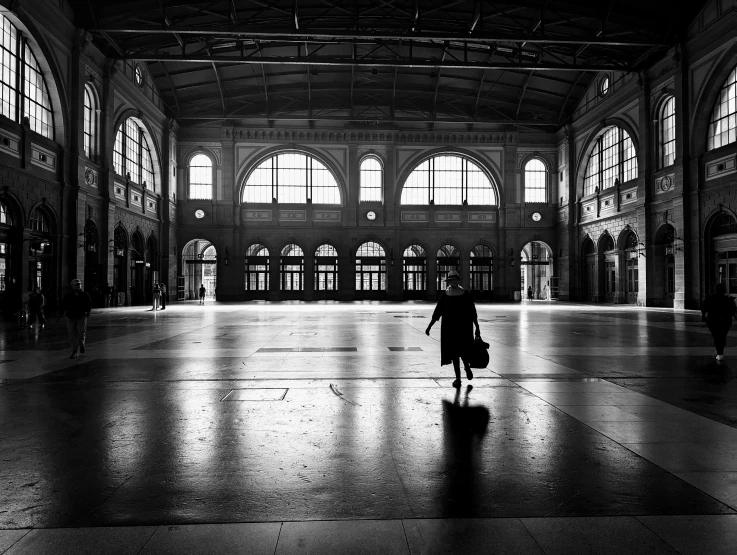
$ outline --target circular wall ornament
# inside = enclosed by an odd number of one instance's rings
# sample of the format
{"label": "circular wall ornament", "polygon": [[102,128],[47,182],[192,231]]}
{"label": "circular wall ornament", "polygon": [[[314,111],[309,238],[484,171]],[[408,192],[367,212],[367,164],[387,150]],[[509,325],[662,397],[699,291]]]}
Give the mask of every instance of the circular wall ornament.
{"label": "circular wall ornament", "polygon": [[537,222],[541,220],[542,216],[539,212],[534,212],[531,217],[532,217],[533,221]]}
{"label": "circular wall ornament", "polygon": [[669,176],[665,176],[661,181],[660,186],[660,190],[664,192],[668,191],[672,188],[673,184],[673,183]]}
{"label": "circular wall ornament", "polygon": [[205,216],[205,212],[203,210],[199,209],[195,211],[195,217],[199,219],[201,219]]}
{"label": "circular wall ornament", "polygon": [[375,220],[376,218],[376,213],[373,211],[368,211],[366,214],[366,218],[371,221]]}

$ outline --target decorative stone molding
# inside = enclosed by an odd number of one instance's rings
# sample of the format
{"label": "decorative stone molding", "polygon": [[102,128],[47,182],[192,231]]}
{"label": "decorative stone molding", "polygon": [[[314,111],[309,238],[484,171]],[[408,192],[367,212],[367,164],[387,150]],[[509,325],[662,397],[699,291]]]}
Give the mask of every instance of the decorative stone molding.
{"label": "decorative stone molding", "polygon": [[56,167],[56,154],[50,150],[44,148],[36,144],[32,144],[31,149],[31,163],[34,165],[50,171],[55,171]]}
{"label": "decorative stone molding", "polygon": [[250,221],[272,221],[272,210],[244,210],[242,214],[242,219]]}
{"label": "decorative stone molding", "polygon": [[130,203],[137,206],[142,207],[142,195],[139,191],[133,190],[131,190],[130,195]]}
{"label": "decorative stone molding", "polygon": [[376,144],[385,142],[392,143],[430,143],[435,145],[444,143],[456,145],[461,144],[508,144],[517,143],[515,134],[497,133],[450,133],[426,131],[422,132],[401,132],[396,130],[370,131],[357,130],[339,131],[317,130],[288,130],[267,128],[265,129],[223,129],[223,138],[232,138],[236,140],[261,140],[283,142],[303,142],[307,141],[328,142],[359,142]]}
{"label": "decorative stone molding", "polygon": [[496,212],[469,212],[468,217],[468,221],[471,223],[496,223],[497,219],[497,215]]}
{"label": "decorative stone molding", "polygon": [[147,199],[146,203],[147,205],[146,207],[149,212],[156,212],[156,200],[151,199]]}
{"label": "decorative stone molding", "polygon": [[656,179],[655,184],[655,190],[656,194],[660,194],[665,193],[670,191],[674,188],[675,182],[675,176],[673,173],[668,175],[662,176]]}
{"label": "decorative stone molding", "polygon": [[737,155],[732,154],[707,163],[705,164],[705,180],[720,178],[737,172]]}
{"label": "decorative stone molding", "polygon": [[637,201],[638,197],[637,192],[637,187],[620,192],[620,205],[624,205],[632,203]]}
{"label": "decorative stone molding", "polygon": [[461,212],[450,212],[445,211],[441,212],[435,212],[435,222],[461,222],[462,218]]}
{"label": "decorative stone molding", "polygon": [[429,221],[429,213],[422,211],[401,211],[401,221],[411,223],[425,223]]}
{"label": "decorative stone molding", "polygon": [[0,133],[0,151],[11,155],[15,157],[20,157],[20,137],[5,130]]}
{"label": "decorative stone molding", "polygon": [[557,221],[561,223],[566,223],[568,218],[567,210],[568,209],[564,208],[563,209],[559,209],[557,215]]}
{"label": "decorative stone molding", "polygon": [[293,221],[302,222],[306,221],[306,210],[278,210],[278,221],[283,222]]}
{"label": "decorative stone molding", "polygon": [[607,210],[614,209],[616,206],[614,195],[612,194],[601,198],[600,203],[600,210]]}
{"label": "decorative stone molding", "polygon": [[96,188],[98,187],[98,172],[92,168],[88,167],[85,167],[84,176],[84,180],[85,184],[89,187]]}
{"label": "decorative stone molding", "polygon": [[328,222],[326,221],[341,222],[341,212],[339,211],[315,210],[313,213],[313,221]]}
{"label": "decorative stone molding", "polygon": [[117,183],[115,183],[114,187],[114,191],[115,197],[119,199],[124,201],[126,200],[125,193],[125,186]]}

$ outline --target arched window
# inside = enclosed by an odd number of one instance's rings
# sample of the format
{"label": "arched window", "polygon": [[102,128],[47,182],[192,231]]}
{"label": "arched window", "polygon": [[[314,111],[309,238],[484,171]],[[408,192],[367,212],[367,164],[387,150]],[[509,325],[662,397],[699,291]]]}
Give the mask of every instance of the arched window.
{"label": "arched window", "polygon": [[213,180],[212,163],[209,157],[203,154],[197,154],[190,160],[189,167],[189,199],[212,199],[213,195]]}
{"label": "arched window", "polygon": [[[425,294],[427,287],[427,254],[424,248],[416,243],[407,247],[403,254],[403,289],[405,293],[405,298],[422,298]],[[415,293],[420,296],[414,296]]]}
{"label": "arched window", "polygon": [[12,225],[12,220],[8,209],[6,205],[0,200],[0,224],[8,225]]}
{"label": "arched window", "polygon": [[626,131],[616,126],[612,126],[606,129],[596,142],[589,159],[584,178],[584,195],[593,194],[598,187],[599,191],[615,186],[616,181],[623,183],[636,178],[638,173],[637,155],[631,139]]}
{"label": "arched window", "polygon": [[242,202],[255,203],[270,203],[275,200],[281,203],[306,203],[309,198],[316,204],[340,204],[341,199],[339,186],[331,171],[319,160],[311,156],[296,152],[285,152],[273,156],[261,162],[248,176],[243,192]]}
{"label": "arched window", "polygon": [[315,269],[314,282],[314,289],[317,291],[336,291],[338,287],[338,254],[335,248],[329,244],[322,244],[316,249],[314,265]]}
{"label": "arched window", "polygon": [[547,170],[545,165],[540,159],[531,159],[525,164],[524,173],[524,202],[529,203],[545,203],[547,200],[546,196],[547,174]]}
{"label": "arched window", "polygon": [[663,105],[661,112],[660,125],[660,167],[664,168],[675,163],[675,98],[670,96]]}
{"label": "arched window", "polygon": [[737,66],[730,74],[721,89],[719,96],[712,113],[708,134],[707,145],[707,150],[715,149],[727,144],[733,143],[737,141]]}
{"label": "arched window", "polygon": [[263,244],[253,244],[246,250],[245,265],[245,291],[268,291],[269,287],[269,251]]}
{"label": "arched window", "polygon": [[613,239],[611,235],[607,234],[602,239],[600,250],[601,253],[612,251],[614,250],[614,243]]}
{"label": "arched window", "polygon": [[43,211],[37,206],[31,213],[29,217],[29,229],[36,232],[45,233],[49,233],[49,227],[47,218]]}
{"label": "arched window", "polygon": [[360,202],[382,202],[383,170],[380,160],[373,156],[368,156],[361,161],[360,170]]}
{"label": "arched window", "polygon": [[625,292],[628,304],[636,304],[639,288],[639,268],[638,270],[639,256],[638,241],[635,233],[629,233],[624,243],[625,251],[625,265],[626,269],[625,278]]}
{"label": "arched window", "polygon": [[288,244],[281,250],[280,265],[280,278],[282,291],[304,291],[304,252],[297,244]]}
{"label": "arched window", "polygon": [[83,118],[84,122],[83,135],[83,143],[84,153],[88,158],[92,158],[93,154],[93,143],[95,131],[94,105],[93,96],[87,87],[85,85],[84,94],[84,110]]}
{"label": "arched window", "polygon": [[[0,15],[0,82],[0,98],[1,114],[20,124],[24,116],[28,117],[31,130],[48,138],[52,138],[54,127],[48,90],[39,66],[26,40],[14,25],[4,16]],[[19,83],[19,76],[24,81]]]}
{"label": "arched window", "polygon": [[445,287],[444,283],[448,273],[451,271],[460,271],[460,251],[453,245],[447,244],[440,247],[436,254],[436,274],[438,291],[442,291]]}
{"label": "arched window", "polygon": [[489,176],[475,163],[467,158],[456,155],[439,155],[428,159],[419,164],[410,174],[404,184],[400,204],[405,205],[425,205],[432,204],[455,205],[467,204],[472,205],[497,205],[496,191]]}
{"label": "arched window", "polygon": [[131,181],[139,185],[145,183],[151,191],[155,191],[155,185],[153,173],[153,166],[150,149],[144,133],[143,126],[133,118],[128,118],[121,125],[117,132],[114,147],[114,156],[113,161],[115,173],[124,177],[129,172]]}
{"label": "arched window", "polygon": [[359,246],[356,253],[356,291],[386,291],[386,277],[387,273],[386,264],[386,255],[382,246],[375,242],[366,242]]}
{"label": "arched window", "polygon": [[477,298],[489,298],[490,293],[493,289],[493,254],[490,248],[485,245],[477,245],[471,250],[470,269],[470,281],[471,289],[475,294]]}

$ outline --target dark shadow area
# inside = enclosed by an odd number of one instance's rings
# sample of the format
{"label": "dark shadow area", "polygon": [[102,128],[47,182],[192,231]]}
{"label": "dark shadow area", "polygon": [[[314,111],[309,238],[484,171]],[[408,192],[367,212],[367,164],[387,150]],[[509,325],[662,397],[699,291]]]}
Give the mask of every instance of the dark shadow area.
{"label": "dark shadow area", "polygon": [[482,468],[482,452],[481,445],[487,430],[490,417],[489,411],[486,407],[469,405],[469,395],[473,388],[473,385],[467,385],[461,402],[461,388],[457,389],[453,403],[443,399],[443,419],[444,441],[443,455],[445,468],[446,488],[444,493],[443,512],[449,517],[473,517],[479,515],[479,504],[476,498],[477,492],[476,482],[477,474]]}

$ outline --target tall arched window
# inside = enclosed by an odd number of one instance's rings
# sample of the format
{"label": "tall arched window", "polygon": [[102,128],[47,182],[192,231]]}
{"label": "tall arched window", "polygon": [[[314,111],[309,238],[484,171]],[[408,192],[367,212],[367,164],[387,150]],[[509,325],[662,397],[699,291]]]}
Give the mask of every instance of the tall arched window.
{"label": "tall arched window", "polygon": [[316,249],[315,254],[314,267],[315,271],[314,280],[314,289],[317,291],[336,291],[338,288],[338,254],[335,248],[329,244],[322,244]]}
{"label": "tall arched window", "polygon": [[661,111],[660,124],[660,167],[664,168],[671,165],[675,162],[675,97],[670,97],[664,103]]}
{"label": "tall arched window", "polygon": [[85,156],[91,158],[96,154],[95,150],[96,132],[96,106],[95,97],[87,85],[84,89],[83,127],[83,147]]}
{"label": "tall arched window", "polygon": [[386,253],[382,246],[375,242],[366,242],[359,246],[356,253],[356,291],[386,291],[386,277],[387,273],[386,264]]}
{"label": "tall arched window", "polygon": [[[48,90],[36,59],[22,33],[4,16],[0,14],[0,113],[19,124],[24,116],[28,117],[31,130],[52,139],[54,127]],[[19,75],[24,81],[19,84]]]}
{"label": "tall arched window", "polygon": [[280,263],[280,287],[282,291],[304,291],[304,252],[297,244],[288,244],[281,250]]}
{"label": "tall arched window", "polygon": [[404,184],[401,197],[401,205],[424,205],[433,204],[456,205],[466,204],[473,205],[497,205],[496,191],[489,176],[475,163],[467,158],[456,155],[439,155],[428,159],[419,164],[410,174]]}
{"label": "tall arched window", "polygon": [[114,145],[114,156],[113,161],[115,172],[119,175],[124,176],[129,172],[131,181],[142,186],[144,182],[151,191],[155,191],[155,186],[151,153],[148,143],[145,136],[143,126],[133,118],[128,118],[123,122],[118,130]]}
{"label": "tall arched window", "polygon": [[374,156],[368,156],[361,161],[360,170],[360,201],[365,202],[381,202],[383,197],[382,195],[383,179],[383,170],[380,160]]}
{"label": "tall arched window", "polygon": [[273,156],[263,161],[249,174],[243,192],[242,201],[254,203],[270,203],[274,200],[281,203],[306,203],[309,198],[316,204],[340,204],[340,190],[337,182],[331,171],[319,160],[311,156],[296,152],[285,152]]}
{"label": "tall arched window", "polygon": [[540,160],[535,158],[530,160],[525,164],[524,173],[524,202],[529,203],[545,203],[547,200],[546,196],[547,174],[547,170],[545,164]]}
{"label": "tall arched window", "polygon": [[213,199],[213,178],[212,163],[209,157],[203,154],[197,154],[190,160],[189,167],[189,199]]}
{"label": "tall arched window", "polygon": [[733,143],[737,141],[737,67],[732,71],[723,85],[712,113],[708,134],[707,145],[707,150],[715,149],[727,144]]}
{"label": "tall arched window", "polygon": [[584,184],[584,195],[593,194],[597,188],[601,191],[614,186],[617,181],[623,183],[636,178],[638,173],[637,155],[631,139],[626,130],[613,126],[606,129],[596,141],[594,148],[591,153],[585,173]]}
{"label": "tall arched window", "polygon": [[245,258],[245,291],[268,291],[269,287],[269,271],[270,267],[269,260],[269,251],[263,244],[255,244],[248,247]]}

